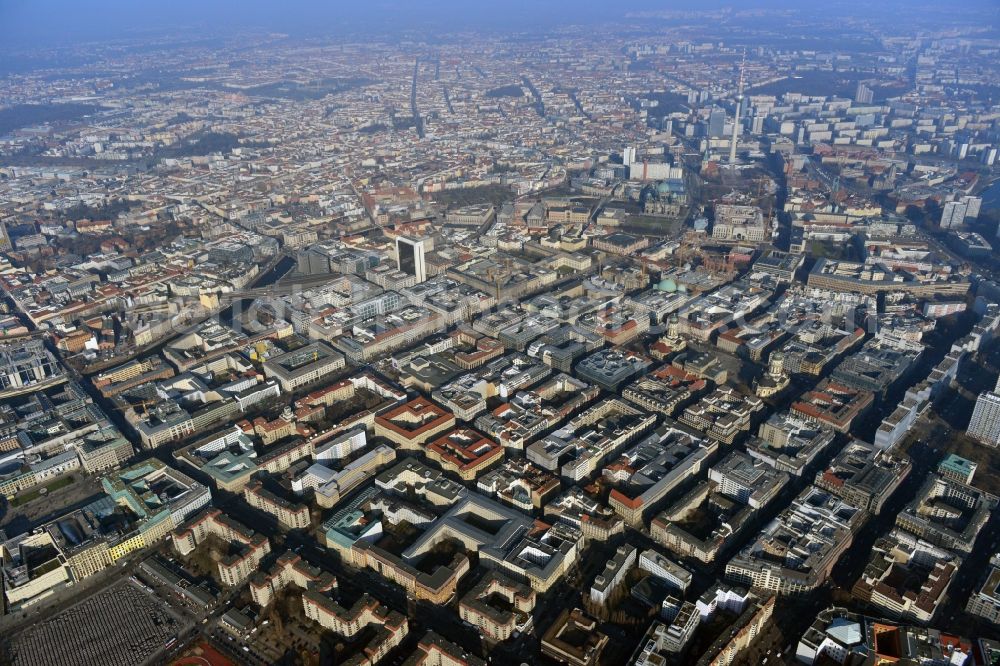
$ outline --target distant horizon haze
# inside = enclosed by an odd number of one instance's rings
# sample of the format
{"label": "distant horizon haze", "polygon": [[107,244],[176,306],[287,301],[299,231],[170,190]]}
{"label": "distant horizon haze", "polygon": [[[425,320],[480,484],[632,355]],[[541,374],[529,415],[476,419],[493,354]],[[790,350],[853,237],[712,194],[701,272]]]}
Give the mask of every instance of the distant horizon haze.
{"label": "distant horizon haze", "polygon": [[0,0],[0,50],[63,47],[76,43],[135,38],[152,33],[167,33],[188,29],[205,36],[223,36],[233,31],[256,28],[302,36],[334,36],[340,33],[370,33],[374,35],[426,30],[429,34],[452,30],[472,29],[511,32],[524,31],[535,32],[562,25],[618,20],[640,12],[731,9],[741,11],[786,9],[807,15],[813,6],[829,13],[846,12],[854,16],[893,11],[894,6],[931,12],[974,10],[1000,13],[1000,4],[994,0],[960,0],[943,5],[926,2],[914,3],[903,0],[875,3],[847,0],[820,3],[809,0],[752,0],[741,2],[714,0],[633,0],[625,5],[589,0],[511,0],[492,2],[449,0],[420,1],[372,0],[357,2],[302,0],[174,0],[167,2],[112,0]]}

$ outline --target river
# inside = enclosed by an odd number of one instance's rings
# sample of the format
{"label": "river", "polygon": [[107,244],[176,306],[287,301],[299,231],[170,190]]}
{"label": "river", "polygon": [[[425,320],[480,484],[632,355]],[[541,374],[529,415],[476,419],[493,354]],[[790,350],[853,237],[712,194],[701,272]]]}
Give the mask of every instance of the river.
{"label": "river", "polygon": [[291,270],[295,267],[296,263],[295,258],[285,255],[272,268],[260,276],[253,282],[252,287],[255,288],[271,286],[287,274]]}

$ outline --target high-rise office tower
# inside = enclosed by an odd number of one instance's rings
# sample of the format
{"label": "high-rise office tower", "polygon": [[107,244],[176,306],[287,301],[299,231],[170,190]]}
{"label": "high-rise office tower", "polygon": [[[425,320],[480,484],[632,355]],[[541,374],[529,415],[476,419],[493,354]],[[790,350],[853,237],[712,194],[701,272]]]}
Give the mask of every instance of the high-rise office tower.
{"label": "high-rise office tower", "polygon": [[1000,379],[993,391],[982,393],[977,400],[967,431],[969,436],[987,445],[996,446],[1000,443]]}
{"label": "high-rise office tower", "polygon": [[635,147],[626,147],[623,151],[623,163],[625,166],[629,166],[636,162],[637,150]]}
{"label": "high-rise office tower", "polygon": [[970,196],[964,196],[960,199],[966,206],[965,219],[974,221],[979,216],[982,203],[982,197]]}
{"label": "high-rise office tower", "polygon": [[715,107],[710,111],[708,126],[708,135],[713,138],[718,138],[724,136],[726,114],[724,109]]}
{"label": "high-rise office tower", "polygon": [[874,93],[872,89],[865,84],[862,80],[857,86],[855,96],[855,101],[860,104],[871,104],[874,98]]}
{"label": "high-rise office tower", "polygon": [[401,236],[397,238],[396,246],[398,263],[398,267],[400,271],[416,277],[418,283],[426,280],[425,247],[423,240],[413,239]]}
{"label": "high-rise office tower", "polygon": [[944,203],[940,225],[941,229],[951,229],[962,225],[965,219],[967,209],[967,205],[960,201],[952,201]]}

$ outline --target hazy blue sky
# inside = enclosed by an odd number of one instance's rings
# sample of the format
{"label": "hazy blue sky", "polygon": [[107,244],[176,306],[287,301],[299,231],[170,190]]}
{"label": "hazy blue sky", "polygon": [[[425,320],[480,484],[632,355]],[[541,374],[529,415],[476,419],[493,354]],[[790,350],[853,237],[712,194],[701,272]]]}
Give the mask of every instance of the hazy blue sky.
{"label": "hazy blue sky", "polygon": [[[23,46],[33,44],[46,45],[133,36],[140,31],[160,31],[188,26],[224,33],[235,27],[257,26],[292,33],[328,33],[363,30],[380,33],[401,28],[490,27],[499,30],[542,28],[556,24],[612,19],[629,10],[653,9],[773,6],[802,8],[812,4],[820,11],[861,13],[893,4],[911,7],[920,0],[892,0],[872,3],[868,0],[630,0],[393,0],[173,0],[0,0],[0,44]],[[949,0],[943,4],[926,1],[927,6],[953,9],[959,6],[1000,7],[1000,0]]]}
{"label": "hazy blue sky", "polygon": [[[57,36],[74,39],[123,35],[138,30],[159,29],[188,25],[225,30],[232,27],[265,26],[280,31],[338,32],[342,30],[370,29],[375,33],[402,27],[453,23],[457,26],[475,24],[529,27],[558,20],[574,20],[621,15],[623,9],[613,1],[599,2],[591,0],[430,0],[362,0],[177,0],[0,0],[0,38],[22,41],[26,38],[50,41]],[[685,0],[671,5],[696,5]],[[639,4],[666,5],[639,0]]]}

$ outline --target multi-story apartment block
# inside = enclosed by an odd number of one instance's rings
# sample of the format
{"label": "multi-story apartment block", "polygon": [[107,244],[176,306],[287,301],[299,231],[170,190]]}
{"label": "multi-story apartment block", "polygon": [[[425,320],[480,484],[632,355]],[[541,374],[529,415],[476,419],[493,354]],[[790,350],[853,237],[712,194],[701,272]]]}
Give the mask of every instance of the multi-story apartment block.
{"label": "multi-story apartment block", "polygon": [[426,456],[439,464],[441,468],[456,475],[466,481],[472,480],[503,460],[505,448],[491,439],[470,428],[458,428],[427,444],[425,451]]}
{"label": "multi-story apartment block", "polygon": [[748,453],[754,458],[762,460],[776,469],[800,477],[817,456],[834,442],[835,433],[831,430],[792,412],[778,412],[771,415],[759,428],[759,437],[750,439],[746,444]]}
{"label": "multi-story apartment block", "polygon": [[848,432],[854,420],[868,409],[874,401],[874,395],[869,391],[847,386],[825,378],[818,386],[802,395],[791,407],[792,412],[804,418],[842,433]]}
{"label": "multi-story apartment block", "polygon": [[479,477],[477,487],[480,491],[527,513],[547,507],[561,487],[559,479],[551,473],[537,467],[524,458],[512,458],[505,460],[502,464]]}
{"label": "multi-story apartment block", "polygon": [[683,410],[678,420],[682,423],[706,434],[713,439],[730,445],[744,432],[751,429],[754,417],[765,408],[763,402],[758,396],[741,394],[731,386],[723,385]]}
{"label": "multi-story apartment block", "polygon": [[557,471],[563,476],[576,481],[587,477],[595,472],[607,457],[629,442],[634,440],[653,427],[657,419],[655,415],[643,412],[616,398],[609,398],[595,404],[574,418],[566,425],[543,439],[528,446],[526,452],[527,459],[542,468],[553,472]]}
{"label": "multi-story apartment block", "polygon": [[622,384],[643,372],[650,366],[651,361],[635,353],[616,349],[599,350],[591,355],[586,357],[577,364],[576,371],[577,375],[587,381],[598,385],[610,391],[616,391]]}
{"label": "multi-story apartment block", "polygon": [[[152,545],[182,524],[197,512],[208,506],[212,498],[209,489],[182,473],[165,465],[154,458],[131,466],[101,478],[102,487],[111,500],[136,516],[137,525],[134,533],[129,533],[128,538],[118,540],[108,551],[113,562],[130,552]],[[170,501],[163,502],[164,492]]]}
{"label": "multi-story apartment block", "polygon": [[606,603],[612,594],[622,582],[636,561],[637,549],[626,544],[618,547],[614,555],[606,563],[602,572],[596,576],[591,587],[589,597],[592,603],[602,605]]}
{"label": "multi-story apartment block", "polygon": [[402,642],[408,632],[407,619],[401,614],[385,607],[367,593],[362,595],[350,609],[345,608],[317,590],[308,590],[301,596],[306,617],[325,628],[348,639],[361,635],[371,636],[354,662],[366,666],[374,666]]}
{"label": "multi-story apartment block", "polygon": [[852,588],[852,594],[858,599],[879,609],[890,617],[924,623],[931,621],[955,577],[961,561],[955,554],[938,549],[909,548],[907,542],[900,543],[890,535],[876,541],[867,566]]}
{"label": "multi-story apartment block", "polygon": [[601,655],[610,639],[597,629],[597,621],[589,617],[580,609],[564,609],[542,636],[542,653],[554,659],[571,666],[593,666],[599,663]]}
{"label": "multi-story apartment block", "polygon": [[251,481],[243,490],[245,500],[251,506],[274,516],[278,523],[287,529],[307,529],[311,523],[309,507],[303,504],[290,502],[278,496],[266,489],[261,481]]}
{"label": "multi-story apartment block", "polygon": [[692,583],[693,574],[685,568],[653,549],[648,549],[639,554],[638,565],[639,569],[647,572],[673,589],[685,593]]}
{"label": "multi-story apartment block", "polygon": [[221,582],[230,587],[241,584],[259,569],[261,561],[271,550],[269,541],[264,535],[257,533],[226,515],[219,508],[209,508],[185,522],[173,532],[172,539],[174,548],[180,555],[188,555],[211,534],[232,545],[232,552],[223,556],[218,562],[218,569]]}
{"label": "multi-story apartment block", "polygon": [[716,492],[757,510],[761,509],[772,502],[788,482],[788,475],[766,464],[738,451],[733,451],[717,464],[710,468],[708,478],[717,485]]}
{"label": "multi-story apartment block", "polygon": [[708,385],[708,381],[672,365],[667,365],[631,383],[623,389],[622,397],[648,411],[661,413],[667,416],[673,416],[690,401],[704,392]]}
{"label": "multi-story apartment block", "polygon": [[966,605],[966,612],[982,617],[995,624],[1000,624],[1000,554],[994,554],[990,560],[988,569],[981,585],[974,589]]}
{"label": "multi-story apartment block", "polygon": [[601,476],[613,486],[608,499],[610,507],[633,527],[642,527],[645,514],[652,510],[673,490],[678,487],[686,480],[698,474],[718,450],[718,442],[712,439],[703,439],[672,424],[666,423],[603,468]]}
{"label": "multi-story apartment block", "polygon": [[[462,620],[478,628],[489,641],[500,642],[509,639],[517,632],[523,632],[529,629],[532,623],[531,613],[535,605],[536,595],[532,588],[495,571],[490,571],[459,602],[459,613]],[[503,599],[502,603],[497,603],[496,598]]]}
{"label": "multi-story apartment block", "polygon": [[84,437],[78,450],[82,468],[89,473],[104,471],[121,465],[129,460],[135,453],[133,446],[115,427],[109,426]]}
{"label": "multi-story apartment block", "polygon": [[322,341],[317,341],[292,351],[270,357],[263,364],[266,376],[277,380],[283,391],[293,392],[345,367],[344,356]]}
{"label": "multi-story apartment block", "polygon": [[302,590],[315,590],[321,594],[328,594],[337,587],[337,581],[333,575],[310,565],[299,555],[291,551],[285,551],[267,572],[258,571],[251,577],[249,585],[252,598],[260,607],[267,607],[278,593],[287,587],[293,585]]}
{"label": "multi-story apartment block", "polygon": [[767,525],[759,536],[730,560],[725,569],[726,578],[735,582],[782,595],[796,595],[805,594],[819,586],[827,579],[834,565],[853,540],[853,536],[865,520],[866,512],[819,488],[810,485],[777,518]]}
{"label": "multi-story apartment block", "polygon": [[374,431],[377,436],[385,437],[402,448],[415,450],[420,449],[432,438],[454,427],[456,417],[425,398],[416,398],[376,416]]}
{"label": "multi-story apartment block", "polygon": [[991,512],[997,507],[998,501],[995,496],[968,485],[931,474],[921,487],[916,496],[896,517],[896,525],[933,544],[962,553],[971,553],[977,536],[988,520]]}
{"label": "multi-story apartment block", "polygon": [[383,467],[396,460],[396,451],[387,445],[379,445],[363,453],[340,469],[330,467],[322,463],[316,463],[292,479],[291,485],[294,492],[302,494],[311,489],[314,491],[314,498],[318,506],[329,509],[339,503],[342,498],[371,478]]}
{"label": "multi-story apartment block", "polygon": [[106,397],[110,398],[138,385],[151,381],[171,378],[174,374],[174,369],[160,357],[156,355],[137,359],[98,374],[92,380],[96,388]]}
{"label": "multi-story apartment block", "polygon": [[818,486],[836,494],[852,504],[875,514],[880,513],[884,504],[909,474],[912,465],[907,459],[895,457],[888,453],[876,450],[873,446],[859,440],[852,440],[834,458],[825,470],[817,472],[814,483]]}
{"label": "multi-story apartment block", "polygon": [[446,640],[435,632],[429,630],[419,642],[415,650],[403,664],[405,666],[486,666],[487,662],[468,652],[458,645]]}

